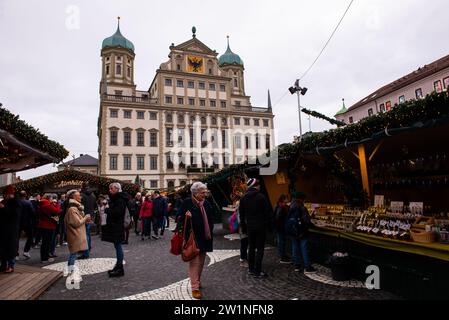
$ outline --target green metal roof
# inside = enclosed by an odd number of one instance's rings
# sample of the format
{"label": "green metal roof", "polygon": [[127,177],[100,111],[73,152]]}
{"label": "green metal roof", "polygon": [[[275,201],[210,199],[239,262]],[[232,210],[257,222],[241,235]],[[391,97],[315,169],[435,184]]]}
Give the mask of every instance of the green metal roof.
{"label": "green metal roof", "polygon": [[335,116],[337,116],[345,113],[349,110],[345,107],[344,98],[343,100],[343,104],[342,109],[337,112]]}
{"label": "green metal roof", "polygon": [[219,57],[219,64],[220,66],[231,65],[238,65],[243,67],[244,65],[243,61],[240,57],[240,56],[232,52],[229,45],[229,36],[228,39],[228,44],[226,52],[223,55]]}
{"label": "green metal roof", "polygon": [[134,52],[135,49],[133,43],[124,37],[121,33],[119,23],[116,31],[114,35],[103,40],[102,45],[102,49],[106,48],[107,47],[121,47],[127,49],[128,49]]}

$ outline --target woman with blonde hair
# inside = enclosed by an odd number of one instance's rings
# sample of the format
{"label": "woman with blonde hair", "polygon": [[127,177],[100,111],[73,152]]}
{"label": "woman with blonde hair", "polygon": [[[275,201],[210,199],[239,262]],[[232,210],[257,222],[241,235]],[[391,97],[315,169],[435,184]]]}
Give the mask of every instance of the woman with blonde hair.
{"label": "woman with blonde hair", "polygon": [[67,268],[64,273],[66,276],[70,272],[75,282],[79,282],[82,281],[81,275],[75,266],[75,262],[78,253],[87,250],[88,245],[87,242],[86,230],[85,225],[91,221],[90,215],[84,215],[84,207],[81,203],[81,193],[77,190],[72,190],[67,193],[68,202],[67,209],[64,221],[67,229],[67,236],[68,248],[70,253]]}

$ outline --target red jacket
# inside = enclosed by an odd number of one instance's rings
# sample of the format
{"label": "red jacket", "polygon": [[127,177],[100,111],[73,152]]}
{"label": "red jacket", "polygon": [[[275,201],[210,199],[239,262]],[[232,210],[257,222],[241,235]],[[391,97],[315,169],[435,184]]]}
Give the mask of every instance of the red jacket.
{"label": "red jacket", "polygon": [[48,199],[42,199],[39,204],[39,219],[38,228],[54,230],[57,228],[57,222],[53,219],[50,217],[55,216],[59,216],[61,212],[61,207],[58,203],[54,204],[49,201]]}
{"label": "red jacket", "polygon": [[145,218],[152,217],[153,211],[153,202],[151,201],[144,201],[141,207],[139,218]]}

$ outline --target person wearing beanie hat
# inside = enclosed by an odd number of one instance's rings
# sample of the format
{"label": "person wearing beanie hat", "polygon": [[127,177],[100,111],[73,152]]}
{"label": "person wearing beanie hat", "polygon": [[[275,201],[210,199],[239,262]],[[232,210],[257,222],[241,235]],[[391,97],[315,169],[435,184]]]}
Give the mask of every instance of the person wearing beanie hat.
{"label": "person wearing beanie hat", "polygon": [[265,195],[260,192],[260,185],[257,179],[252,178],[247,181],[248,190],[240,201],[239,206],[240,221],[241,223],[243,233],[248,234],[248,243],[249,247],[248,252],[248,274],[258,278],[264,278],[268,276],[262,269],[262,264],[264,252],[266,233],[271,224],[271,216],[272,214],[270,205]]}
{"label": "person wearing beanie hat", "polygon": [[0,204],[0,259],[1,263],[0,268],[2,272],[10,273],[14,272],[15,260],[18,250],[19,242],[20,217],[22,208],[18,198],[15,195],[15,190],[14,186],[7,186],[4,192],[4,199]]}

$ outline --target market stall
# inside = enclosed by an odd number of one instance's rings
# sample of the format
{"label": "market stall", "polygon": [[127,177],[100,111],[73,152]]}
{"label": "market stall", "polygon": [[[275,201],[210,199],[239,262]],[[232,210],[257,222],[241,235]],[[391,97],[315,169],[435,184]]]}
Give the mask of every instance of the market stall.
{"label": "market stall", "polygon": [[29,194],[38,193],[65,193],[72,189],[81,189],[83,185],[87,183],[91,189],[95,192],[103,194],[107,194],[108,192],[109,185],[114,182],[119,182],[122,186],[122,190],[134,196],[140,189],[139,185],[124,182],[119,180],[106,178],[70,169],[65,170],[41,176],[27,180],[14,184],[16,190],[26,190]]}
{"label": "market stall", "polygon": [[[395,107],[391,111],[373,116],[351,125],[320,133],[311,134],[294,143],[279,146],[279,171],[273,176],[258,176],[264,183],[266,192],[273,206],[280,194],[289,194],[294,190],[304,191],[307,195],[307,204],[317,227],[313,233],[313,252],[323,263],[333,251],[346,250],[360,266],[354,274],[361,279],[366,278],[365,267],[371,264],[378,265],[385,274],[383,286],[404,296],[417,297],[424,292],[423,297],[440,297],[444,290],[440,283],[449,284],[449,246],[448,242],[449,224],[449,115],[449,100],[447,92],[435,93],[419,101],[410,101]],[[247,172],[248,164],[222,172],[222,176],[231,175],[239,171]],[[210,180],[220,186],[224,183],[218,174]]]}
{"label": "market stall", "polygon": [[34,168],[51,163],[58,163],[68,156],[68,152],[63,146],[56,142],[51,140],[46,136],[20,119],[2,106],[0,102],[0,174],[20,171]]}

